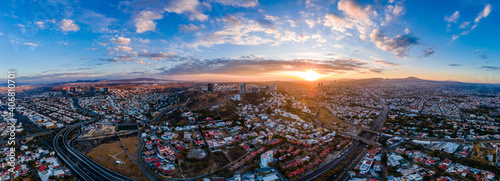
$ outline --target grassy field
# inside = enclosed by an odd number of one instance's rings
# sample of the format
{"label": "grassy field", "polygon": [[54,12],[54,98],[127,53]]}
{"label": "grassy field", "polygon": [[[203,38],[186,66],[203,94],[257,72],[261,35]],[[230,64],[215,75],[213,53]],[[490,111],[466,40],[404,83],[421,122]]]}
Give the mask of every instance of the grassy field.
{"label": "grassy field", "polygon": [[333,123],[337,123],[337,125],[341,125],[341,122],[335,117],[330,114],[326,108],[320,107],[322,108],[319,108],[321,111],[319,118],[319,120],[323,123],[328,125],[332,125]]}
{"label": "grassy field", "polygon": [[182,93],[179,97],[181,100],[181,102],[187,101],[189,98],[189,100],[186,105],[187,108],[194,109],[201,108],[215,104],[220,102],[225,98],[224,94],[215,92],[209,93],[204,92],[200,90],[190,90]]}
{"label": "grassy field", "polygon": [[[101,165],[113,171],[121,174],[130,178],[141,181],[145,181],[148,180],[141,170],[138,164],[132,162],[119,141],[114,142],[100,145],[89,152],[87,156],[95,161]],[[137,138],[138,137],[132,136],[127,138],[122,138],[123,142],[127,147],[134,158],[134,160],[138,160],[135,158],[139,145]],[[112,157],[107,155],[117,155],[114,157],[124,163],[120,165],[114,163],[116,160]]]}

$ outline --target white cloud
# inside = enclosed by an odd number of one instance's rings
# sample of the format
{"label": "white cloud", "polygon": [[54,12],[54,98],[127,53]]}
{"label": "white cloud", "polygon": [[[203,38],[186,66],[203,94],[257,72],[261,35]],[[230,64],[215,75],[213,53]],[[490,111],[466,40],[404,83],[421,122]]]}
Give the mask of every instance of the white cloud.
{"label": "white cloud", "polygon": [[404,14],[404,10],[403,6],[399,5],[395,5],[393,10],[392,12],[395,16],[399,16]]}
{"label": "white cloud", "polygon": [[[108,47],[108,50],[113,50],[117,51],[121,50],[123,52],[129,52],[133,50],[131,47],[125,46],[117,46],[115,47]],[[115,52],[108,52],[108,54],[112,54]]]}
{"label": "white cloud", "polygon": [[404,32],[406,33],[404,34],[410,34],[411,32],[407,27]]}
{"label": "white cloud", "polygon": [[454,22],[452,23],[456,23],[457,20],[460,16],[459,11],[455,11],[452,15],[448,16],[445,16],[444,20],[448,22],[449,23]]}
{"label": "white cloud", "polygon": [[473,21],[476,23],[477,23],[483,18],[485,18],[490,14],[491,10],[491,5],[489,4],[487,4],[483,10],[483,11],[479,13],[477,18]]}
{"label": "white cloud", "polygon": [[[279,42],[275,41],[272,37],[276,38],[280,38],[281,36],[280,32],[274,28],[258,22],[259,21],[247,19],[242,17],[238,17],[227,15],[221,19],[224,24],[224,26],[222,30],[217,31],[209,33],[202,33],[198,34],[198,40],[188,46],[196,48],[200,46],[205,47],[210,47],[214,45],[223,44],[230,43],[228,44],[245,45],[253,45],[266,44],[279,45]],[[304,35],[302,38],[306,38]]]}
{"label": "white cloud", "polygon": [[183,14],[188,15],[189,20],[193,21],[194,20],[204,21],[208,19],[208,16],[200,12],[200,4],[198,0],[172,0],[164,9],[165,11],[179,14]]}
{"label": "white cloud", "polygon": [[369,5],[364,8],[362,8],[358,1],[352,0],[340,0],[338,3],[338,9],[342,11],[347,15],[352,18],[366,22],[370,22],[370,15],[372,15],[376,12],[371,11],[371,6]]}
{"label": "white cloud", "polygon": [[464,23],[460,24],[459,28],[462,29],[468,28],[469,27],[471,22],[469,21],[465,22],[462,22]]}
{"label": "white cloud", "polygon": [[222,4],[227,5],[228,5],[236,7],[254,7],[258,5],[258,0],[216,0],[214,1]]}
{"label": "white cloud", "polygon": [[[485,18],[490,14],[491,10],[491,5],[489,4],[487,4],[483,10],[484,11],[481,11],[475,19],[474,21],[474,25],[470,26],[470,25],[470,22],[466,22],[462,23],[459,27],[461,29],[466,29],[468,30],[465,30],[457,35],[452,35],[452,41],[456,40],[457,39],[461,36],[467,35],[468,34],[477,27],[482,18]],[[468,29],[466,28],[470,27],[469,26],[471,27]]]}
{"label": "white cloud", "polygon": [[164,17],[159,13],[151,11],[141,11],[134,19],[135,27],[137,28],[136,31],[138,33],[142,33],[148,31],[155,31],[156,29],[156,22],[152,21],[155,20],[161,19]]}
{"label": "white cloud", "polygon": [[332,31],[333,30],[341,32],[345,32],[347,27],[348,28],[350,29],[353,28],[353,24],[349,22],[348,22],[343,18],[335,14],[331,13],[330,13],[326,15],[325,16],[325,20],[323,25],[328,27],[332,27]]}
{"label": "white cloud", "polygon": [[199,31],[200,27],[197,26],[193,24],[188,24],[190,25],[179,25],[178,29],[184,32],[192,32]]}
{"label": "white cloud", "polygon": [[118,38],[114,39],[116,38],[112,38],[110,41],[115,44],[120,44],[127,45],[129,44],[131,40],[129,38],[119,37]]}
{"label": "white cloud", "polygon": [[44,29],[45,27],[44,22],[40,21],[35,22],[35,25],[40,29]]}
{"label": "white cloud", "polygon": [[23,43],[23,45],[25,45],[35,47],[39,46],[39,45],[35,43],[27,42],[28,43]]}
{"label": "white cloud", "polygon": [[313,28],[313,27],[321,22],[321,20],[319,19],[316,20],[312,19],[311,20],[307,19],[305,20],[306,24],[310,27],[308,28]]}
{"label": "white cloud", "polygon": [[59,43],[57,44],[68,45],[68,42],[66,41],[60,41],[56,43]]}
{"label": "white cloud", "polygon": [[269,15],[265,15],[265,19],[272,21],[276,21],[279,20],[279,17]]}
{"label": "white cloud", "polygon": [[319,34],[313,34],[311,37],[311,38],[316,39],[318,40],[316,41],[322,43],[326,42],[326,39],[322,38],[321,34],[317,33]]}
{"label": "white cloud", "polygon": [[72,31],[76,32],[76,31],[80,30],[80,26],[76,25],[73,20],[68,19],[64,19],[59,22],[59,26],[62,30],[66,32],[68,31]]}

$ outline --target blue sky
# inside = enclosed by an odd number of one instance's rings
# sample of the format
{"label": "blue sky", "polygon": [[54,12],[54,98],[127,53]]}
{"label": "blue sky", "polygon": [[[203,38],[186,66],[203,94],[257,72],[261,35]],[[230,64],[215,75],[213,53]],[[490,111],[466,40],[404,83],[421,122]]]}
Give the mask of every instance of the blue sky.
{"label": "blue sky", "polygon": [[239,81],[296,80],[297,72],[313,69],[323,75],[324,79],[365,78],[377,77],[392,78],[414,76],[426,79],[489,83],[500,83],[500,47],[497,43],[500,39],[499,7],[498,1],[478,0],[442,1],[400,0],[361,1],[353,0],[334,0],[324,1],[308,0],[286,1],[230,0],[172,0],[168,1],[142,0],[120,1],[0,1],[0,51],[2,57],[0,73],[6,75],[7,69],[13,68],[17,70],[19,81],[27,83],[39,83],[95,79],[110,79],[144,77],[181,80]]}

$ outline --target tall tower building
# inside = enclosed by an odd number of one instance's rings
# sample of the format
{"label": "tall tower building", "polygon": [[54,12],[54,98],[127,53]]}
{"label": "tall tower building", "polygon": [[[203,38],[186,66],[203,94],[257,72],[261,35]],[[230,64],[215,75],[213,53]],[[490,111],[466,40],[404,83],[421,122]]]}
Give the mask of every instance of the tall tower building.
{"label": "tall tower building", "polygon": [[269,165],[267,165],[273,161],[273,152],[274,151],[270,150],[266,152],[261,155],[261,162],[260,164],[261,168],[265,168],[269,167]]}
{"label": "tall tower building", "polygon": [[212,83],[208,83],[208,84],[207,88],[208,87],[207,91],[209,92],[213,92],[214,88],[214,84]]}
{"label": "tall tower building", "polygon": [[240,94],[243,95],[245,94],[246,90],[246,84],[244,83],[243,82],[240,86]]}

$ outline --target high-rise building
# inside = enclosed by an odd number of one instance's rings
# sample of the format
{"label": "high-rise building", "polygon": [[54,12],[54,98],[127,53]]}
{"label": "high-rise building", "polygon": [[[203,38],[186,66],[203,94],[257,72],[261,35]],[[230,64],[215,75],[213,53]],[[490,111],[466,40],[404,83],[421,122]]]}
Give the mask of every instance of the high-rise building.
{"label": "high-rise building", "polygon": [[267,165],[273,161],[273,152],[274,151],[270,150],[266,152],[261,155],[261,162],[260,164],[261,168],[265,168],[269,167],[269,165]]}
{"label": "high-rise building", "polygon": [[209,92],[213,92],[214,88],[214,84],[212,83],[208,83],[207,87],[207,91]]}
{"label": "high-rise building", "polygon": [[243,95],[246,93],[246,87],[245,83],[242,83],[240,86],[240,94]]}

